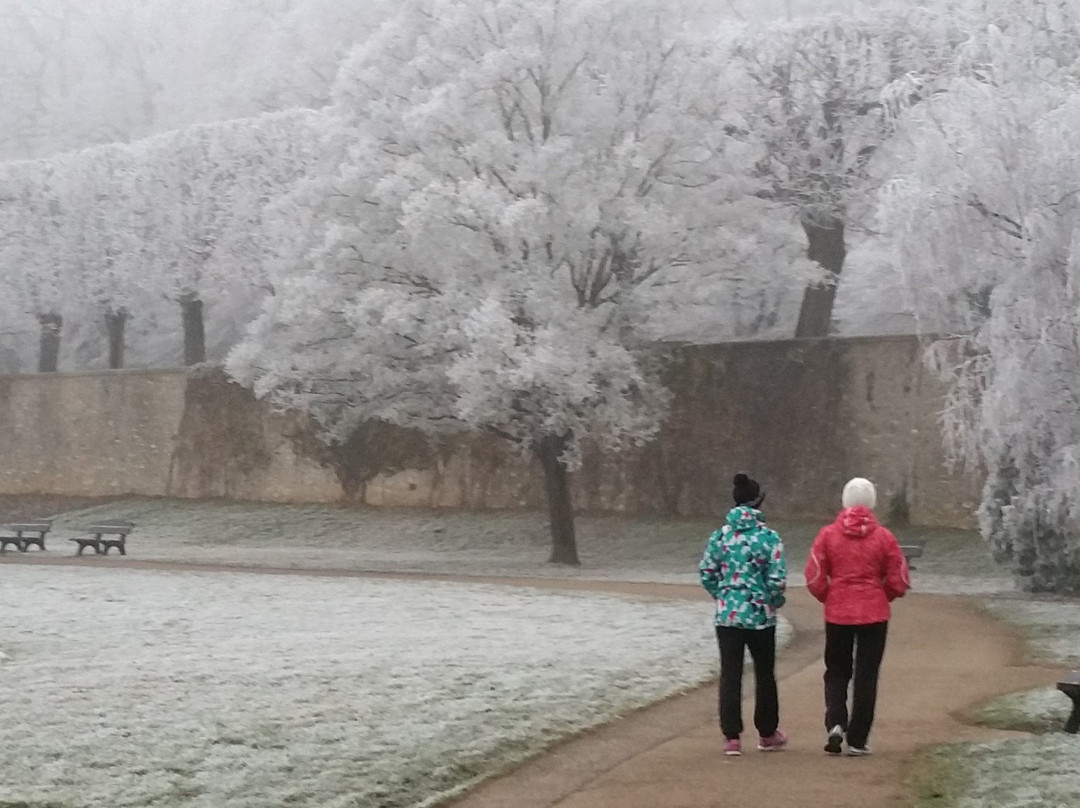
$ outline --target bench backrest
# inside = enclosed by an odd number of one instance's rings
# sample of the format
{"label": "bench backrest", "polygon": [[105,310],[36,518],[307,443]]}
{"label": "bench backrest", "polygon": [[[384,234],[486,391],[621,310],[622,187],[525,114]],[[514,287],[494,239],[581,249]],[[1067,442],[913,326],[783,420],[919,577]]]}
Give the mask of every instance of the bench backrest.
{"label": "bench backrest", "polygon": [[33,520],[33,521],[10,523],[0,526],[0,529],[17,532],[22,531],[48,532],[51,528],[51,522],[46,520]]}
{"label": "bench backrest", "polygon": [[85,529],[88,532],[98,534],[115,534],[126,535],[134,529],[134,522],[127,520],[109,520],[87,526]]}

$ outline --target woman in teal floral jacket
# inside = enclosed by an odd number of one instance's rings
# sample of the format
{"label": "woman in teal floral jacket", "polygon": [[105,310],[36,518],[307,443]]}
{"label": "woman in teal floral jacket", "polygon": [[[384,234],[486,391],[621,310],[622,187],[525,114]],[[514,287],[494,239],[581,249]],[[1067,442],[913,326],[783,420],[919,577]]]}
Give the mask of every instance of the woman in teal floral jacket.
{"label": "woman in teal floral jacket", "polygon": [[759,735],[758,750],[771,751],[783,748],[788,737],[779,727],[779,707],[775,675],[776,611],[784,604],[787,574],[782,542],[778,534],[767,526],[758,507],[763,499],[758,483],[741,473],[734,477],[733,497],[736,505],[726,516],[725,524],[710,536],[699,570],[702,584],[716,602],[715,626],[720,655],[719,713],[725,755],[741,755],[740,735],[743,729],[741,709],[744,654],[748,648],[753,662],[756,685],[754,723]]}

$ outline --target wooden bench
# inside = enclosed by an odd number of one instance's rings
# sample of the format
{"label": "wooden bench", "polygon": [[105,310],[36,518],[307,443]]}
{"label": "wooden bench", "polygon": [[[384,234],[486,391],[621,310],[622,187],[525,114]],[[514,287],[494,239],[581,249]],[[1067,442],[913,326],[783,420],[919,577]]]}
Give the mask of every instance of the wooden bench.
{"label": "wooden bench", "polygon": [[1057,684],[1057,688],[1068,696],[1072,702],[1072,711],[1064,726],[1064,732],[1072,734],[1076,734],[1080,728],[1080,670],[1072,670]]}
{"label": "wooden bench", "polygon": [[26,552],[30,546],[35,545],[41,550],[45,551],[45,537],[51,528],[51,520],[43,519],[39,519],[18,523],[11,523],[0,526],[0,530],[7,534],[13,533],[16,535],[0,535],[0,552],[5,552],[8,544],[13,544],[21,552]]}
{"label": "wooden bench", "polygon": [[900,548],[908,563],[909,569],[913,570],[916,568],[909,563],[913,559],[922,557],[924,548],[923,544],[900,544]]}
{"label": "wooden bench", "polygon": [[126,555],[125,538],[134,528],[134,523],[127,520],[109,520],[104,522],[87,526],[84,531],[93,535],[86,537],[77,537],[68,539],[78,545],[76,555],[81,555],[87,547],[92,547],[96,554],[107,555],[110,548],[116,548],[121,555]]}

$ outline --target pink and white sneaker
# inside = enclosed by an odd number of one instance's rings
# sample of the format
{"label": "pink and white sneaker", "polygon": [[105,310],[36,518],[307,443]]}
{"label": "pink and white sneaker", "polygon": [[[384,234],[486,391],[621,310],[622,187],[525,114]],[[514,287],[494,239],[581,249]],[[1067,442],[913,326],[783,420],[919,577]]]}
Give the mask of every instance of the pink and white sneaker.
{"label": "pink and white sneaker", "polygon": [[731,739],[725,739],[723,750],[723,754],[726,756],[741,756],[741,743],[739,738],[733,738]]}
{"label": "pink and white sneaker", "polygon": [[776,751],[781,749],[788,743],[788,736],[784,731],[777,729],[774,733],[768,736],[759,737],[757,748],[761,751]]}

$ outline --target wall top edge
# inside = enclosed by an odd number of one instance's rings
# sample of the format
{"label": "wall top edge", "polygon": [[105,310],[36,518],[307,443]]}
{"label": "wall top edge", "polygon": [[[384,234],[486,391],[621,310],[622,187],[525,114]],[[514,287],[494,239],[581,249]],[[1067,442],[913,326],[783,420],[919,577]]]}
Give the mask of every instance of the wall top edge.
{"label": "wall top edge", "polygon": [[90,370],[24,373],[16,374],[0,374],[0,379],[17,381],[22,380],[30,380],[39,381],[49,379],[60,379],[98,377],[127,376],[184,376],[191,375],[197,369],[191,368],[161,367],[155,368],[94,369]]}
{"label": "wall top edge", "polygon": [[731,346],[800,345],[829,343],[846,344],[905,343],[917,342],[928,343],[940,340],[955,339],[964,335],[944,333],[927,333],[899,334],[785,338],[781,339],[736,339],[713,342],[669,341],[656,341],[655,344],[683,348],[710,348]]}
{"label": "wall top edge", "polygon": [[[830,342],[838,344],[864,344],[896,342],[907,343],[914,341],[926,343],[944,339],[955,338],[959,335],[944,333],[904,334],[813,337],[774,339],[736,339],[713,342],[672,341],[658,340],[653,344],[681,348],[697,349],[724,346],[804,345]],[[0,374],[0,379],[16,380],[54,378],[70,378],[127,375],[189,375],[210,369],[221,369],[219,364],[207,363],[192,367],[150,367],[115,369],[98,369],[41,373]]]}

